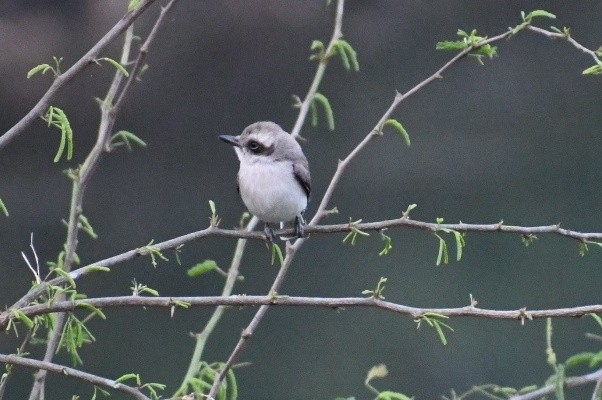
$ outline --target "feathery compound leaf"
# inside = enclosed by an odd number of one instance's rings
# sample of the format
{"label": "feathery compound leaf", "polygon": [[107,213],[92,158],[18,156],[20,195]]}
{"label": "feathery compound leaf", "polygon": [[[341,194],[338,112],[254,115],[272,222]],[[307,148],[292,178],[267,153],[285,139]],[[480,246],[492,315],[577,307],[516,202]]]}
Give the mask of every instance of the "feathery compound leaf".
{"label": "feathery compound leaf", "polygon": [[597,64],[585,69],[582,73],[582,75],[597,75],[602,74],[602,64]]}
{"label": "feathery compound leaf", "polygon": [[459,261],[461,260],[463,248],[465,247],[465,241],[462,233],[454,230],[452,230],[453,235],[454,234],[456,242],[456,250],[457,248],[456,257],[457,255],[456,260]]}
{"label": "feathery compound leaf", "polygon": [[27,75],[27,79],[31,78],[34,75],[40,72],[44,75],[48,70],[52,70],[52,67],[48,64],[41,64],[34,67],[28,71]]}
{"label": "feathery compound leaf", "polygon": [[534,10],[527,14],[523,19],[527,21],[531,21],[533,18],[542,17],[552,19],[556,19],[556,15],[553,14],[544,10],[539,9],[541,10]]}
{"label": "feathery compound leaf", "polygon": [[317,50],[320,51],[324,51],[325,47],[322,41],[318,40],[313,40],[311,45],[310,50],[313,51]]}
{"label": "feathery compound leaf", "polygon": [[34,322],[24,313],[21,310],[17,309],[11,309],[11,312],[14,316],[17,319],[27,326],[28,329],[32,329],[34,326]]}
{"label": "feathery compound leaf", "polygon": [[407,131],[400,122],[395,119],[389,119],[383,124],[383,128],[386,126],[390,126],[397,130],[402,136],[405,142],[408,147],[411,145],[410,137]]}
{"label": "feathery compound leaf", "polygon": [[120,146],[125,146],[127,150],[131,152],[133,148],[132,144],[136,144],[141,147],[145,147],[148,145],[144,141],[137,136],[131,132],[125,130],[121,130],[112,135],[110,142],[110,147],[113,148]]}
{"label": "feathery compound leaf", "polygon": [[311,43],[310,51],[315,52],[308,58],[311,60],[323,60],[324,56],[325,47],[322,41],[318,40],[313,40],[312,45]]}
{"label": "feathery compound leaf", "polygon": [[45,116],[45,120],[48,122],[48,126],[53,126],[57,128],[61,131],[61,140],[56,154],[54,160],[55,163],[59,161],[63,153],[66,145],[67,149],[67,159],[71,160],[73,153],[73,132],[68,119],[63,110],[57,107],[50,106]]}
{"label": "feathery compound leaf", "polygon": [[449,258],[447,244],[443,238],[437,234],[434,235],[439,239],[439,245],[438,254],[437,258],[436,263],[437,266],[441,265],[441,262],[445,263],[443,264],[448,264],[449,260]]}
{"label": "feathery compound leaf", "polygon": [[437,42],[436,46],[436,50],[453,51],[460,51],[465,49],[468,47],[468,43],[464,41],[440,41],[442,42]]}
{"label": "feathery compound leaf", "polygon": [[58,275],[66,279],[69,284],[71,288],[76,288],[76,284],[70,274],[61,268],[55,268],[53,271]]}
{"label": "feathery compound leaf", "polygon": [[197,277],[202,275],[206,273],[218,269],[217,263],[213,260],[204,260],[204,261],[195,265],[187,270],[187,275],[190,277]]}
{"label": "feathery compound leaf", "polygon": [[327,120],[329,130],[334,130],[335,128],[333,112],[328,99],[322,94],[316,91],[313,102],[318,102],[321,104]]}
{"label": "feathery compound leaf", "polygon": [[389,391],[384,391],[379,393],[375,400],[413,400],[413,397],[409,397],[401,393]]}
{"label": "feathery compound leaf", "polygon": [[355,72],[359,72],[359,64],[357,60],[357,53],[349,43],[342,39],[338,39],[334,44],[334,48],[335,52],[339,54],[341,58],[341,62],[346,70],[350,70],[352,67]]}
{"label": "feathery compound leaf", "polygon": [[271,264],[273,265],[275,261],[276,257],[277,257],[281,267],[283,266],[284,262],[284,258],[282,252],[280,248],[276,243],[272,243],[271,246]]}
{"label": "feathery compound leaf", "polygon": [[9,213],[4,203],[0,197],[0,210],[7,218],[9,215]]}
{"label": "feathery compound leaf", "polygon": [[573,368],[577,366],[590,363],[596,354],[591,352],[584,352],[573,355],[566,360],[564,364],[566,369]]}
{"label": "feathery compound leaf", "polygon": [[105,61],[109,63],[110,64],[123,75],[129,78],[129,74],[125,67],[118,62],[108,57],[103,57],[97,60],[100,61]]}

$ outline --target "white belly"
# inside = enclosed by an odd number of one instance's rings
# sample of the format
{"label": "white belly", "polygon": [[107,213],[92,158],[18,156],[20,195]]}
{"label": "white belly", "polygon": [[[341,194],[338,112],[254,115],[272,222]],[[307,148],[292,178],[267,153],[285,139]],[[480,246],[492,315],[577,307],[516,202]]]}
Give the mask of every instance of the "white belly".
{"label": "white belly", "polygon": [[293,174],[293,167],[291,163],[283,161],[281,162],[258,162],[241,164],[238,177],[240,193],[243,201],[248,210],[262,221],[271,223],[291,221],[307,208],[307,195]]}

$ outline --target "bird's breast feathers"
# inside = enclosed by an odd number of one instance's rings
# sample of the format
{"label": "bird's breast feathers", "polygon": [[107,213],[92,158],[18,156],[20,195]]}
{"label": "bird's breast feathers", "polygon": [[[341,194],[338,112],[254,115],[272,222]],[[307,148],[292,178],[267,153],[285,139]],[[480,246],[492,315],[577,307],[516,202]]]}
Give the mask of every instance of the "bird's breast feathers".
{"label": "bird's breast feathers", "polygon": [[307,208],[308,196],[306,191],[295,176],[294,165],[291,161],[264,162],[260,161],[247,163],[241,162],[238,178],[239,189],[242,199],[249,211],[263,221],[273,223],[293,220],[298,215]]}

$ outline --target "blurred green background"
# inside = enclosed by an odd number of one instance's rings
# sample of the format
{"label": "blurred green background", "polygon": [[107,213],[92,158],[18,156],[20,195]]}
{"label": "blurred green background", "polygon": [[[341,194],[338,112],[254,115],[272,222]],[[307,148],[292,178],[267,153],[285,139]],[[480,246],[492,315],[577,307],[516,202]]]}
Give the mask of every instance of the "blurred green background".
{"label": "blurred green background", "polygon": [[[601,231],[602,80],[580,75],[594,61],[565,42],[526,32],[498,44],[500,57],[479,66],[473,58],[463,59],[439,80],[410,98],[394,113],[413,137],[410,149],[393,130],[372,143],[352,163],[331,200],[341,212],[325,222],[370,221],[399,217],[408,204],[418,203],[413,219],[515,224],[522,225],[560,224],[579,231]],[[155,241],[160,241],[208,226],[208,199],[215,200],[224,228],[236,225],[244,208],[234,187],[238,163],[232,149],[217,140],[219,134],[237,134],[252,121],[273,120],[289,130],[297,117],[290,95],[305,95],[316,68],[308,59],[311,40],[329,41],[335,9],[321,1],[233,1],[205,2],[180,0],[148,54],[149,69],[130,94],[114,128],[136,132],[149,146],[130,154],[120,150],[104,156],[85,196],[84,211],[100,237],[95,241],[82,234],[78,253],[85,264]],[[541,383],[552,373],[545,360],[544,320],[526,323],[460,318],[450,320],[455,330],[444,347],[430,328],[417,331],[413,320],[375,310],[350,309],[338,312],[322,309],[272,308],[241,358],[254,364],[238,372],[241,399],[333,399],[337,396],[374,397],[362,386],[366,371],[375,364],[387,363],[391,375],[373,385],[426,399],[490,382],[516,387]],[[600,303],[602,251],[594,247],[586,257],[579,257],[577,242],[545,235],[527,249],[515,235],[469,233],[463,261],[436,267],[437,241],[431,234],[407,229],[389,230],[394,246],[390,256],[378,257],[383,244],[376,233],[352,247],[341,243],[344,234],[311,237],[299,253],[280,293],[309,296],[357,296],[386,275],[386,300],[422,307],[455,307],[467,305],[471,293],[482,307],[500,309],[565,307]],[[328,131],[323,120],[315,129],[306,123],[303,146],[311,165],[314,193],[308,213],[311,217],[338,163],[372,128],[394,98],[395,89],[403,93],[435,71],[453,55],[434,50],[437,41],[454,39],[458,28],[493,36],[520,22],[520,11],[543,8],[559,16],[556,21],[537,20],[541,27],[568,26],[577,40],[593,50],[602,42],[602,2],[514,1],[347,1],[342,32],[358,53],[360,73],[346,72],[337,59],[331,62],[320,91],[330,98],[337,130]],[[71,162],[52,163],[60,135],[40,120],[0,153],[0,195],[10,211],[10,218],[0,218],[0,305],[7,308],[31,286],[32,277],[19,253],[28,249],[31,231],[39,258],[54,261],[65,239],[70,183],[62,171],[81,163],[94,141],[100,113],[94,99],[105,94],[114,69],[91,65],[52,101],[67,112],[75,133],[75,157]],[[123,15],[126,1],[37,1],[0,4],[0,132],[5,132],[32,107],[52,81],[48,75],[25,79],[29,68],[61,55],[65,69],[87,51]],[[90,323],[98,341],[82,350],[86,371],[114,378],[129,372],[139,372],[143,380],[166,383],[171,394],[185,372],[194,343],[188,333],[201,330],[212,310],[177,311],[171,319],[168,310],[110,309],[107,320]],[[133,277],[166,296],[219,294],[224,280],[216,274],[193,280],[186,276],[186,268],[208,257],[227,269],[235,241],[213,238],[185,245],[180,266],[171,255],[154,270],[149,259],[139,259],[82,280],[77,287],[91,297],[129,294]],[[265,294],[277,272],[263,243],[249,243],[236,293]],[[255,309],[228,311],[208,345],[207,361],[225,361]],[[583,333],[597,329],[590,319],[555,321],[554,343],[560,362],[575,352],[596,349]],[[90,386],[51,375],[47,398],[66,399],[77,393],[90,397]],[[31,371],[19,368],[7,398],[26,398],[31,382]],[[136,32],[144,39],[158,12],[159,1],[136,22]],[[19,342],[5,334],[0,341],[0,352],[13,353]],[[102,54],[118,59],[120,40]],[[587,398],[589,391],[571,391],[573,398]],[[55,361],[68,364],[68,356],[58,355]],[[41,357],[41,348],[33,348],[33,356]]]}

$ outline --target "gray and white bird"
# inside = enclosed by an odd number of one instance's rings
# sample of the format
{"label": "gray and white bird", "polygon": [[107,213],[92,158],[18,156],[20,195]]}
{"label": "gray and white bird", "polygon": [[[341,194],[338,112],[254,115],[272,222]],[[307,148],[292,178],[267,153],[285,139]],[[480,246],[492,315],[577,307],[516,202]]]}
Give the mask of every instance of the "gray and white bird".
{"label": "gray and white bird", "polygon": [[308,162],[297,140],[275,123],[265,121],[252,124],[245,128],[239,136],[222,135],[218,138],[233,146],[240,162],[240,168],[238,174],[238,190],[245,205],[251,213],[265,223],[265,233],[270,241],[274,241],[274,233],[268,224],[294,221],[295,232],[297,237],[303,237],[304,214],[308,203],[311,190],[310,175]]}

